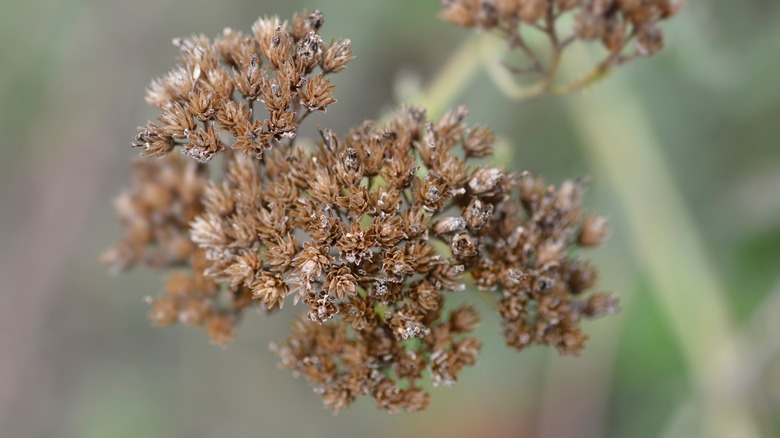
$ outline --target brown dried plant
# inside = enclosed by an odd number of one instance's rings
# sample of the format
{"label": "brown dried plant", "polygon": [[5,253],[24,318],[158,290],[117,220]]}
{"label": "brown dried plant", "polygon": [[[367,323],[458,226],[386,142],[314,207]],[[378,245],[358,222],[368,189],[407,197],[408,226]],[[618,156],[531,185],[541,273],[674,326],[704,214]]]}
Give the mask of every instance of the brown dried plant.
{"label": "brown dried plant", "polygon": [[[525,56],[527,65],[512,65],[505,63],[506,69],[519,76],[531,76],[536,78],[535,84],[527,89],[521,97],[531,97],[541,94],[566,94],[579,91],[610,73],[614,68],[640,57],[652,56],[664,47],[664,38],[659,23],[677,14],[683,5],[683,0],[442,0],[442,18],[458,26],[473,27],[495,32],[507,40],[509,51],[519,51]],[[591,71],[569,84],[559,85],[555,83],[564,53],[574,42],[599,41],[606,51],[604,57]],[[533,31],[548,41],[550,48],[547,60],[530,41]]]}
{"label": "brown dried plant", "polygon": [[[465,366],[475,365],[482,344],[472,333],[482,318],[471,305],[452,306],[447,298],[455,292],[470,298],[482,293],[495,304],[507,344],[517,349],[546,344],[565,354],[579,354],[586,339],[579,322],[617,311],[617,298],[606,294],[587,294],[598,278],[593,267],[572,254],[575,247],[596,247],[607,235],[606,219],[582,213],[583,181],[567,181],[557,188],[529,173],[516,173],[488,164],[495,138],[489,128],[467,126],[464,106],[429,121],[423,108],[405,108],[383,127],[368,120],[342,137],[325,128],[313,145],[293,141],[299,125],[311,111],[322,111],[335,102],[325,75],[341,71],[352,58],[348,39],[324,45],[318,33],[324,17],[317,11],[296,15],[291,25],[276,18],[260,18],[249,37],[229,30],[213,41],[201,36],[174,41],[181,52],[179,67],[151,85],[146,99],[162,111],[159,120],[141,129],[133,144],[144,149],[136,164],[133,186],[117,200],[117,211],[126,230],[122,241],[104,254],[104,261],[120,271],[139,263],[171,272],[164,294],[151,300],[150,318],[159,326],[182,322],[203,327],[215,343],[224,346],[234,338],[238,322],[250,306],[272,314],[290,301],[305,307],[289,338],[271,347],[280,356],[280,366],[306,378],[334,412],[345,408],[359,396],[370,396],[377,406],[390,412],[424,410],[430,398],[421,380],[427,372],[435,385],[452,386]],[[219,153],[223,171],[210,174],[206,163]],[[184,156],[167,154],[178,146]]]}
{"label": "brown dried plant", "polygon": [[[133,146],[143,149],[142,155],[161,156],[180,146],[183,153],[205,163],[227,148],[229,153],[235,150],[260,158],[264,151],[280,141],[294,139],[299,125],[312,111],[324,111],[336,101],[332,96],[335,87],[327,80],[328,75],[342,70],[353,59],[349,40],[332,41],[325,45],[318,32],[324,21],[323,15],[316,10],[313,14],[303,13],[295,16],[291,25],[276,18],[260,18],[252,27],[251,36],[225,28],[222,36],[212,41],[203,35],[174,39],[173,44],[180,50],[179,65],[162,78],[153,81],[147,91],[146,101],[161,110],[157,123],[150,122],[134,137]],[[261,117],[261,103],[267,112]]]}

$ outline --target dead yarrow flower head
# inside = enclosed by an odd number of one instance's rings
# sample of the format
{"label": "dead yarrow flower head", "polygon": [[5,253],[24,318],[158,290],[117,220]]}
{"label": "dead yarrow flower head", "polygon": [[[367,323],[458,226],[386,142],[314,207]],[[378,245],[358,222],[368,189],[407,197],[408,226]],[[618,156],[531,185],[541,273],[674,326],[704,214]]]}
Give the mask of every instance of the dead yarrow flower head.
{"label": "dead yarrow flower head", "polygon": [[[258,21],[253,38],[229,32],[212,43],[202,37],[179,41],[189,90],[235,89],[241,92],[210,93],[202,102],[193,93],[173,95],[171,78],[153,92],[151,102],[164,110],[158,133],[145,135],[144,155],[161,155],[178,145],[195,160],[177,155],[139,159],[134,186],[117,202],[120,218],[127,229],[125,238],[104,256],[106,262],[122,270],[137,262],[173,271],[163,296],[151,300],[150,317],[158,326],[181,322],[203,327],[217,344],[224,345],[234,337],[237,324],[250,305],[272,314],[290,301],[304,308],[288,339],[272,345],[283,368],[306,378],[334,412],[346,408],[359,396],[370,396],[379,408],[392,412],[424,410],[430,398],[421,381],[426,373],[436,385],[453,386],[464,368],[475,364],[482,344],[472,333],[482,318],[469,304],[454,308],[446,299],[454,293],[485,294],[494,301],[507,343],[518,350],[533,345],[550,345],[565,354],[578,354],[586,338],[578,325],[583,318],[595,318],[618,310],[615,297],[603,294],[586,295],[596,282],[596,269],[572,255],[572,248],[597,246],[607,234],[605,219],[582,214],[582,181],[568,181],[557,188],[528,173],[517,174],[487,164],[495,138],[489,128],[467,126],[465,106],[455,109],[437,120],[428,120],[423,108],[406,108],[383,127],[367,121],[343,136],[324,128],[314,144],[295,143],[265,120],[258,129],[271,137],[261,148],[247,148],[235,125],[257,124],[251,108],[255,99],[265,103],[272,121],[275,113],[297,125],[303,120],[294,109],[319,110],[331,104],[332,87],[322,85],[322,79],[302,79],[318,64],[324,73],[340,71],[351,56],[344,42],[323,47],[316,33],[323,21],[322,13],[297,15],[290,26],[273,18]],[[233,137],[233,144],[210,149],[222,153],[224,172],[210,177],[203,159],[212,155],[188,151],[192,131],[224,131],[213,138]],[[263,57],[271,65],[261,73],[248,73]],[[168,149],[152,146],[163,137],[173,142]],[[207,78],[224,71],[222,86]],[[470,277],[478,290],[466,288]],[[231,154],[232,148],[251,153]]]}
{"label": "dead yarrow flower head", "polygon": [[[510,50],[520,51],[526,57],[527,65],[514,66],[506,65],[514,74],[541,77],[539,92],[563,94],[579,90],[602,77],[616,66],[626,63],[638,57],[652,56],[663,48],[665,39],[659,23],[676,15],[683,5],[683,0],[442,0],[442,18],[458,26],[479,28],[495,32],[506,39]],[[579,80],[565,86],[557,86],[553,83],[563,54],[569,46],[578,41],[585,42],[598,41],[606,49],[607,55],[594,69]],[[530,42],[529,32],[538,32],[548,40],[551,48],[547,63]],[[572,25],[563,24],[564,17],[573,17]]]}
{"label": "dead yarrow flower head", "polygon": [[146,101],[161,111],[157,121],[140,128],[132,144],[142,149],[145,156],[162,156],[179,147],[182,153],[203,162],[210,161],[218,152],[237,150],[246,155],[259,156],[274,144],[295,137],[300,122],[313,111],[324,111],[336,101],[332,95],[334,87],[326,76],[340,71],[353,59],[349,40],[332,41],[327,45],[318,33],[324,21],[322,13],[316,11],[311,14],[303,13],[295,16],[290,24],[277,18],[261,18],[252,27],[252,33],[247,35],[227,28],[220,37],[212,40],[202,35],[174,39],[173,43],[180,51],[178,66],[161,78],[154,80],[148,88]]}

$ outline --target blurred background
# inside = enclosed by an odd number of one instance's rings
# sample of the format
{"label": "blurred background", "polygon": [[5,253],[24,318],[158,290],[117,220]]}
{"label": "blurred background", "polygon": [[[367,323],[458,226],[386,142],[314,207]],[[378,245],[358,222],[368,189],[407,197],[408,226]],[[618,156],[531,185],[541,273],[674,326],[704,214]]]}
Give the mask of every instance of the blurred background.
{"label": "blurred background", "polygon": [[504,346],[497,320],[486,318],[479,332],[485,344],[479,365],[465,370],[455,388],[433,388],[431,407],[423,414],[388,416],[364,399],[334,418],[304,381],[277,369],[268,342],[285,337],[289,317],[248,317],[227,351],[210,345],[201,331],[181,327],[159,330],[149,325],[143,296],[158,294],[163,277],[142,268],[115,278],[96,262],[99,254],[120,236],[111,200],[130,180],[131,136],[155,112],[142,101],[146,84],[172,67],[176,53],[170,39],[201,32],[214,37],[226,26],[247,31],[258,15],[275,14],[285,17],[304,7],[325,11],[324,37],[350,37],[357,59],[336,78],[338,104],[315,120],[341,132],[365,119],[381,116],[411,90],[427,84],[471,33],[437,20],[437,0],[226,0],[222,1],[144,0],[0,0],[0,427],[1,437],[321,437],[362,436],[611,437],[780,436],[780,20],[780,2],[765,0],[689,2],[680,16],[664,24],[668,48],[652,59],[634,62],[579,96],[512,102],[480,71],[454,101],[470,105],[472,123],[489,123],[505,141],[500,152],[514,170],[530,170],[554,181],[590,174],[589,208],[609,216],[613,233],[606,245],[588,254],[601,269],[600,288],[620,293],[624,309],[618,316],[584,324],[591,339],[582,357],[569,358],[540,347],[519,353]]}

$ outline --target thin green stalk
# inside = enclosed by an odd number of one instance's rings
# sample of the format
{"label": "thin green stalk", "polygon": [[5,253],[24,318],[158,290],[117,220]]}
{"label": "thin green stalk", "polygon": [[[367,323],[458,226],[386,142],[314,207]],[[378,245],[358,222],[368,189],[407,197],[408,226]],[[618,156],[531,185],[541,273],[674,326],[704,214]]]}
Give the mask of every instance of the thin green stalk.
{"label": "thin green stalk", "polygon": [[[497,38],[488,34],[484,34],[477,37],[467,39],[455,53],[448,60],[428,86],[411,104],[425,108],[429,117],[434,118],[444,113],[447,109],[473,79],[481,68],[480,62],[473,62],[484,54],[497,54],[499,46],[495,43]],[[385,114],[380,121],[386,122],[393,114]]]}
{"label": "thin green stalk", "polygon": [[472,60],[478,59],[481,51],[494,47],[490,42],[490,36],[486,34],[476,38],[469,38],[449,60],[429,85],[427,90],[415,104],[425,108],[430,117],[436,117],[444,112],[459,95],[466,85],[470,83],[481,67]]}
{"label": "thin green stalk", "polygon": [[629,242],[636,258],[648,272],[655,293],[679,341],[703,407],[705,435],[716,437],[758,437],[759,432],[751,413],[749,402],[743,393],[733,390],[741,374],[740,358],[733,325],[725,298],[725,293],[690,214],[659,149],[659,145],[635,94],[620,78],[613,78],[609,87],[601,87],[598,94],[584,95],[568,98],[569,108],[592,166],[600,177],[608,180],[624,210],[633,239]]}
{"label": "thin green stalk", "polygon": [[[518,84],[516,76],[500,62],[500,57],[495,56],[496,50],[486,50],[482,52],[482,59],[487,73],[496,86],[509,98],[520,101],[527,100],[548,94],[559,96],[577,93],[597,83],[610,75],[614,68],[613,62],[618,62],[610,58],[600,63],[584,75],[570,82],[562,84],[556,84],[562,60],[562,50],[554,48],[552,59],[548,68],[543,76],[539,81],[529,85],[522,85]],[[486,41],[485,44],[492,44],[496,47],[500,47],[496,41]]]}
{"label": "thin green stalk", "polygon": [[[772,335],[778,330],[772,330],[776,325],[776,315],[780,314],[780,280],[772,292],[759,304],[747,323],[743,325],[743,329],[740,334],[741,344],[746,347],[743,356],[748,358],[744,361],[745,367],[742,371],[742,378],[736,383],[740,386],[734,390],[747,393],[760,384],[765,369],[776,356],[780,348],[780,338]],[[666,427],[662,437],[679,437],[683,435],[687,425],[685,421],[695,406],[695,399],[688,399],[679,406]]]}

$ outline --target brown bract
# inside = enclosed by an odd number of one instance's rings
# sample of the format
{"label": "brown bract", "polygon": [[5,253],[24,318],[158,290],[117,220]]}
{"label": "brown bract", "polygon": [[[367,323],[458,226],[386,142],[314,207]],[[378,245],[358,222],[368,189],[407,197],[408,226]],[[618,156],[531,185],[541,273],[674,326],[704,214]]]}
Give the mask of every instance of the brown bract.
{"label": "brown bract", "polygon": [[[288,142],[301,119],[292,108],[322,111],[332,103],[332,87],[322,75],[340,70],[351,57],[343,42],[323,47],[317,32],[323,22],[322,13],[296,15],[290,27],[274,18],[257,21],[252,38],[230,31],[212,43],[202,36],[176,42],[182,51],[182,67],[151,88],[150,100],[162,108],[161,125],[138,136],[146,154],[164,154],[180,144],[185,154],[204,162],[225,149],[242,149],[246,154],[222,154],[223,171],[210,178],[205,164],[176,155],[138,159],[134,184],[117,202],[120,219],[127,229],[124,239],[104,256],[106,262],[122,270],[137,262],[173,271],[164,295],[151,300],[150,318],[159,326],[180,322],[203,327],[214,342],[223,345],[234,338],[238,322],[251,305],[268,314],[292,302],[302,309],[289,338],[272,346],[284,368],[307,379],[329,408],[339,412],[360,396],[372,397],[377,406],[390,412],[425,410],[430,397],[421,380],[428,375],[435,385],[453,386],[466,366],[475,365],[482,344],[473,334],[482,317],[469,305],[452,308],[451,294],[484,295],[494,302],[508,344],[519,349],[536,344],[550,345],[567,354],[578,354],[586,338],[579,326],[580,320],[616,312],[617,300],[608,294],[586,295],[597,279],[595,269],[571,255],[573,247],[598,245],[607,235],[606,220],[582,214],[582,181],[568,181],[557,188],[528,173],[517,174],[487,163],[495,138],[489,128],[466,125],[467,108],[459,107],[437,120],[427,120],[424,108],[407,108],[382,127],[368,120],[343,136],[323,128],[316,143]],[[262,120],[253,117],[255,99],[267,106],[269,118]],[[310,76],[318,62],[324,73]]]}

